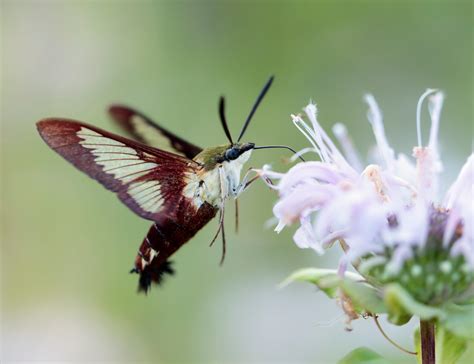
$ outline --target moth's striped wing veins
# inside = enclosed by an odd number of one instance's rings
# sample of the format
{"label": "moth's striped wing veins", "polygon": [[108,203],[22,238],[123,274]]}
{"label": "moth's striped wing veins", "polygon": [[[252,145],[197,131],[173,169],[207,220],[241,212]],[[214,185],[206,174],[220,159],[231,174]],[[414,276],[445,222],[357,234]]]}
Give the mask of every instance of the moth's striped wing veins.
{"label": "moth's striped wing veins", "polygon": [[129,107],[121,105],[112,105],[109,109],[109,113],[113,120],[126,132],[136,140],[151,146],[172,151],[187,158],[192,159],[203,150],[195,145],[172,133],[166,129],[159,125],[143,114]]}
{"label": "moth's striped wing veins", "polygon": [[138,143],[77,121],[61,119],[47,119],[37,123],[40,135],[50,147],[79,169],[98,181],[110,190],[116,192],[118,196],[127,206],[141,217],[159,222],[166,218],[172,218],[175,213],[175,207],[182,198],[182,192],[187,183],[187,177],[197,172],[200,167],[196,162],[186,158]]}

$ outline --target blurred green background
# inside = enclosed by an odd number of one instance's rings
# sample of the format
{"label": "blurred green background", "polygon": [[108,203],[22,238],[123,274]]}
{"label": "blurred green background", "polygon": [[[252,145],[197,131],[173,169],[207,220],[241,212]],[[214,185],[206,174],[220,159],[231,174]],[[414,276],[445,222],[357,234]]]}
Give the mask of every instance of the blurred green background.
{"label": "blurred green background", "polygon": [[[226,142],[217,117],[217,98],[225,92],[231,129],[236,134],[265,80],[274,73],[276,81],[247,132],[246,139],[261,144],[285,143],[300,150],[308,144],[292,125],[288,114],[298,112],[311,98],[319,104],[321,123],[327,128],[339,120],[346,123],[362,153],[366,153],[373,141],[361,96],[366,92],[374,93],[384,112],[388,137],[395,149],[410,154],[415,141],[415,108],[418,97],[426,87],[442,87],[447,95],[441,128],[442,157],[445,164],[445,183],[450,183],[471,150],[473,110],[473,8],[471,2],[293,2],[105,1],[1,1],[2,58],[1,133],[2,239],[2,362],[37,360],[181,363],[332,363],[357,346],[366,345],[402,363],[411,359],[384,341],[371,320],[357,320],[351,333],[345,332],[342,311],[310,286],[296,285],[279,291],[275,286],[294,269],[307,266],[335,267],[339,253],[336,248],[321,258],[311,251],[298,249],[292,242],[293,228],[278,235],[263,225],[270,218],[276,196],[259,182],[240,198],[241,230],[237,236],[233,231],[233,218],[227,218],[228,254],[224,266],[219,268],[220,246],[207,247],[217,225],[214,220],[174,257],[177,275],[147,297],[136,294],[137,276],[127,274],[150,223],[132,214],[115,196],[73,168],[45,146],[35,130],[35,121],[50,115],[82,120],[117,133],[104,111],[111,102],[124,102],[141,110],[175,132],[203,147]],[[281,159],[288,156],[283,150],[254,153],[249,167],[270,163],[278,170],[288,169]],[[403,345],[412,348],[411,335],[415,322],[400,328],[387,327],[387,332]],[[423,133],[429,133],[426,119]]]}

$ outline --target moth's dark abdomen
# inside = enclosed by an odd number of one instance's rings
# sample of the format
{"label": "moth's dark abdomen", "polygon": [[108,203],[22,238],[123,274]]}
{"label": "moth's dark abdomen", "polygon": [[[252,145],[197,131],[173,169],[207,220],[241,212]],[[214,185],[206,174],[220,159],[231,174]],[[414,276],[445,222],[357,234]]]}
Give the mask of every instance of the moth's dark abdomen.
{"label": "moth's dark abdomen", "polygon": [[184,244],[188,241],[205,225],[216,215],[217,209],[206,202],[197,210],[191,204],[189,199],[183,198],[176,208],[172,217],[163,219],[162,221],[154,223],[150,228],[138,251],[133,272],[140,274],[138,291],[147,293],[152,283],[159,284],[162,282],[164,275],[174,273],[169,262],[169,257],[173,254]]}

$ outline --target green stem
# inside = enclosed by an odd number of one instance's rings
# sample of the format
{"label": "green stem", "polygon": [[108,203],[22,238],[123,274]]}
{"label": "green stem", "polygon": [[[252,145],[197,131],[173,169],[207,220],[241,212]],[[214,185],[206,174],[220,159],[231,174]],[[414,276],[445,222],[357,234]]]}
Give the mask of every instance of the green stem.
{"label": "green stem", "polygon": [[402,351],[408,354],[415,355],[417,355],[417,352],[410,351],[404,348],[391,339],[385,332],[379,322],[378,319],[377,315],[372,315],[373,318],[377,327],[385,339],[388,341],[397,348]]}
{"label": "green stem", "polygon": [[435,327],[433,322],[420,320],[421,351],[422,364],[435,364]]}

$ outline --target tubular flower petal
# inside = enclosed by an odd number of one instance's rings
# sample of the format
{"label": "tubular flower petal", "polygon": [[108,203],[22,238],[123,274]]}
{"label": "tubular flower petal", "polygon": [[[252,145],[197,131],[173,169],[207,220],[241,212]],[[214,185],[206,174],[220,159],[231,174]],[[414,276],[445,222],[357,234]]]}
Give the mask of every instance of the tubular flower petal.
{"label": "tubular flower petal", "polygon": [[[373,96],[368,94],[364,98],[369,107],[368,116],[375,138],[378,163],[363,166],[344,125],[339,123],[334,126],[333,131],[344,153],[340,151],[318,121],[316,104],[311,103],[304,108],[304,114],[291,115],[294,124],[310,142],[311,146],[300,153],[314,151],[321,161],[310,161],[297,164],[285,173],[276,173],[267,168],[260,171],[261,176],[280,180],[273,186],[280,194],[273,211],[279,222],[278,231],[291,224],[300,224],[293,237],[298,247],[314,249],[320,255],[337,240],[342,238],[347,247],[341,260],[340,272],[344,271],[347,264],[358,260],[367,269],[366,273],[381,284],[389,282],[403,283],[414,296],[427,304],[458,296],[465,288],[474,284],[474,214],[473,209],[474,169],[474,155],[470,156],[440,205],[438,198],[438,182],[442,167],[438,149],[439,124],[444,94],[429,88],[419,99],[416,111],[416,129],[418,144],[413,150],[413,159],[404,154],[396,156],[386,137],[381,112]],[[432,290],[430,284],[441,270],[446,275],[448,265],[458,283],[446,289],[437,285]],[[421,129],[421,109],[426,98],[431,124],[428,143],[422,146]],[[419,271],[425,272],[425,288],[421,294],[409,290],[420,284]]]}

